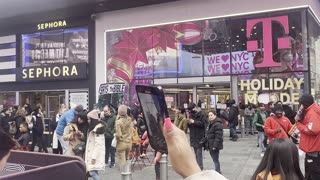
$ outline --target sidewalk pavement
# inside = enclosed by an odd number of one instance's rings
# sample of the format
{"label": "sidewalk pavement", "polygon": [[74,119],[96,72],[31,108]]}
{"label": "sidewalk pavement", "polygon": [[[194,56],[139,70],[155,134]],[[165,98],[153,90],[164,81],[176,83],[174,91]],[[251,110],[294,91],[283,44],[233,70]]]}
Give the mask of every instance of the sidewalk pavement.
{"label": "sidewalk pavement", "polygon": [[[243,138],[239,138],[237,142],[229,141],[229,133],[226,129],[224,132],[224,149],[220,153],[220,158],[221,170],[223,174],[227,179],[232,180],[249,180],[254,172],[261,159],[258,146],[257,148],[257,135],[253,136],[246,136]],[[132,173],[133,180],[155,180],[155,176],[154,167],[149,162],[147,167],[143,167],[141,171],[138,165],[136,164]],[[100,172],[100,176],[102,180],[121,180],[121,175],[118,167],[111,168],[107,167],[105,172]],[[206,150],[203,155],[204,161],[204,169],[209,170],[214,169],[214,165],[209,153]],[[171,166],[169,164],[168,180],[178,180],[182,178],[174,172]],[[149,158],[152,163],[153,158],[153,154],[149,152]]]}

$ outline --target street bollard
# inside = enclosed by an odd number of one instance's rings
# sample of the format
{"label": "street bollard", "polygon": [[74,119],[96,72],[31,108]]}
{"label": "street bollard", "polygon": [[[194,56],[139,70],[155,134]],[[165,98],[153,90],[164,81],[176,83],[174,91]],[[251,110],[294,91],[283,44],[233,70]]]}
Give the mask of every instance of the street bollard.
{"label": "street bollard", "polygon": [[241,137],[243,138],[245,135],[245,130],[244,117],[241,117]]}
{"label": "street bollard", "polygon": [[122,167],[121,170],[121,179],[124,180],[132,180],[131,165],[131,163],[128,163]]}
{"label": "street bollard", "polygon": [[167,156],[168,155],[164,154],[161,156],[160,165],[160,180],[168,180],[168,163]]}

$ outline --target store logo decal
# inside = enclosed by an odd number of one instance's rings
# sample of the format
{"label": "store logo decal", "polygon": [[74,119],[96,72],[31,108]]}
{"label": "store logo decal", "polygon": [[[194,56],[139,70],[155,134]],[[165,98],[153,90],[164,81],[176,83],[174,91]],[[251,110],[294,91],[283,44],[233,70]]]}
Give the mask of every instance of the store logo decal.
{"label": "store logo decal", "polygon": [[[285,32],[285,36],[289,34],[289,29],[288,16],[280,16],[276,17],[267,18],[248,20],[247,23],[247,31],[246,35],[248,39],[250,38],[252,29],[259,23],[262,23],[263,35],[263,43],[264,55],[262,63],[254,65],[257,67],[276,67],[281,66],[281,63],[278,63],[273,60],[273,53],[272,48],[273,50],[272,41],[272,22],[276,22],[280,23],[283,27]],[[282,38],[278,38],[278,49],[289,49],[290,47],[290,41],[289,37],[280,37]],[[247,43],[247,51],[259,51],[258,46],[258,41],[256,40],[249,40]]]}

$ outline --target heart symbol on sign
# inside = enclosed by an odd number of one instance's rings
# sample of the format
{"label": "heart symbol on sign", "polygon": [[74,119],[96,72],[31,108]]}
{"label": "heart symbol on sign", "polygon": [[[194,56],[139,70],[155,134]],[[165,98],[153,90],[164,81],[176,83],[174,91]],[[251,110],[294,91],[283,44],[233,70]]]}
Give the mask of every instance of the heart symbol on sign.
{"label": "heart symbol on sign", "polygon": [[229,60],[229,55],[224,55],[220,57],[222,58],[221,59],[225,62],[228,60]]}
{"label": "heart symbol on sign", "polygon": [[228,64],[222,64],[222,68],[225,72],[226,71],[228,70],[230,65]]}

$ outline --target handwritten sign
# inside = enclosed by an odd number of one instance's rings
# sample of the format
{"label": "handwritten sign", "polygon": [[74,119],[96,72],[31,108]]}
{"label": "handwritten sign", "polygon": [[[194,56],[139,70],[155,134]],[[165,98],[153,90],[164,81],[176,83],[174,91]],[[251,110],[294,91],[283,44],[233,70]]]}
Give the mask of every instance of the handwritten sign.
{"label": "handwritten sign", "polygon": [[115,94],[120,93],[120,94],[125,92],[125,84],[121,83],[113,84],[108,83],[106,84],[101,84],[99,89],[99,93],[100,95],[109,94]]}

